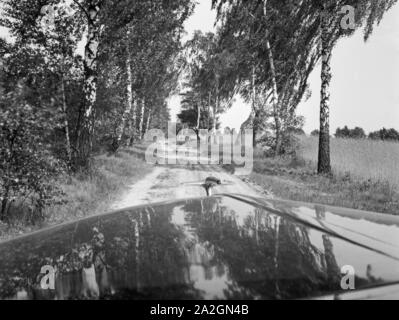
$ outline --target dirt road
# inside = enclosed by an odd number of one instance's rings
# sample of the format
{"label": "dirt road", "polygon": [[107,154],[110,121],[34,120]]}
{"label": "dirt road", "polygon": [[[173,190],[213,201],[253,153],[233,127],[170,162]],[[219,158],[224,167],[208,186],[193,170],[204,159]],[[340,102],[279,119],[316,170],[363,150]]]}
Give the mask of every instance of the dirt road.
{"label": "dirt road", "polygon": [[153,171],[142,180],[132,185],[126,193],[113,205],[111,209],[116,210],[143,204],[171,200],[206,196],[205,190],[198,185],[190,185],[190,183],[204,182],[207,177],[214,176],[229,184],[218,186],[214,189],[214,194],[223,193],[234,193],[243,194],[251,196],[261,196],[261,190],[244,182],[237,176],[228,173],[217,166],[187,166],[183,167],[161,166],[155,166]]}

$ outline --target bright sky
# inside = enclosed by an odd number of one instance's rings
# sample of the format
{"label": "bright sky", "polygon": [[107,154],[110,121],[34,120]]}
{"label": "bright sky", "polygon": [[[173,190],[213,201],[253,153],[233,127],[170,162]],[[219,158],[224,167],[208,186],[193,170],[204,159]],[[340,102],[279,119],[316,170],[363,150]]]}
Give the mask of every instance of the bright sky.
{"label": "bright sky", "polygon": [[[334,50],[332,63],[333,77],[331,85],[331,127],[332,131],[345,125],[352,127],[357,126],[363,127],[367,131],[375,130],[385,127],[394,127],[399,129],[399,68],[399,3],[384,17],[380,26],[376,28],[370,40],[364,44],[361,31],[352,37],[341,41]],[[313,93],[311,99],[301,104],[298,109],[298,113],[306,117],[305,131],[309,132],[318,127],[320,90],[320,66],[310,76],[310,85]],[[187,33],[185,40],[189,39],[195,30],[208,31],[214,31],[216,13],[211,10],[211,0],[199,0],[194,13],[184,25]],[[221,116],[222,127],[227,126],[238,129],[249,116],[250,108],[238,97],[232,108],[225,114]],[[179,96],[170,98],[169,105],[173,120],[175,120],[180,107]],[[0,28],[0,37],[7,37],[6,30]]]}
{"label": "bright sky", "polygon": [[[364,44],[361,31],[352,37],[341,41],[334,50],[332,65],[333,75],[331,86],[331,127],[332,131],[345,125],[352,127],[357,126],[363,127],[367,131],[377,130],[383,127],[393,127],[399,129],[399,69],[399,3],[386,14],[380,26],[376,28],[370,40]],[[298,109],[298,113],[306,117],[305,131],[309,133],[319,127],[320,75],[320,66],[310,76],[310,86],[313,93],[311,99],[301,104]],[[215,13],[211,9],[211,0],[200,0],[193,15],[186,23],[187,38],[195,30],[214,31]],[[221,117],[222,125],[238,128],[248,118],[250,109],[240,98],[231,109]],[[179,99],[175,96],[170,103],[173,120],[179,108]]]}
{"label": "bright sky", "polygon": [[9,33],[8,33],[6,28],[2,27],[0,27],[0,38],[9,38]]}
{"label": "bright sky", "polygon": [[[380,26],[375,28],[374,32],[368,42],[364,43],[361,30],[351,38],[344,39],[338,44],[333,53],[332,65],[333,77],[331,85],[331,126],[332,130],[345,125],[362,127],[367,131],[377,130],[386,127],[399,129],[399,3],[386,14]],[[304,115],[307,121],[306,131],[310,131],[318,127],[320,92],[320,66],[311,75],[310,84],[313,93],[311,99],[299,106],[298,113]]]}

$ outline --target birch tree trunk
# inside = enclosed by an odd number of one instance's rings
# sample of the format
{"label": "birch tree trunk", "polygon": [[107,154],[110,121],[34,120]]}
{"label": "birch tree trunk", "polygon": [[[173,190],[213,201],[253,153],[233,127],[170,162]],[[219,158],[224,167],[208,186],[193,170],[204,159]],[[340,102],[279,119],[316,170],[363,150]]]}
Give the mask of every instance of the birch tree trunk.
{"label": "birch tree trunk", "polygon": [[256,100],[257,96],[256,87],[256,72],[255,65],[253,65],[252,70],[252,107],[255,111],[256,109]]}
{"label": "birch tree trunk", "polygon": [[126,46],[127,46],[126,59],[127,86],[127,102],[126,107],[122,115],[121,121],[119,126],[117,129],[117,136],[114,145],[115,152],[120,147],[122,139],[125,129],[126,123],[128,120],[133,108],[133,96],[132,87],[133,83],[132,74],[131,59],[129,47],[129,38],[131,31],[128,27]]}
{"label": "birch tree trunk", "polygon": [[331,63],[332,49],[329,43],[329,23],[328,14],[324,13],[322,17],[321,30],[322,61],[321,80],[322,81],[321,88],[320,117],[319,151],[318,158],[318,174],[331,174],[330,144],[330,132],[329,125],[330,103],[330,94],[329,89],[332,76],[331,73]]}
{"label": "birch tree trunk", "polygon": [[211,128],[210,123],[211,103],[212,98],[211,93],[212,92],[209,92],[208,103],[208,126],[207,130],[210,130]]}
{"label": "birch tree trunk", "polygon": [[258,127],[259,119],[257,119],[258,115],[256,103],[257,94],[256,89],[256,72],[255,65],[253,65],[252,70],[252,110],[251,114],[252,118],[253,141],[253,147],[256,147],[257,143],[256,142],[256,138]]}
{"label": "birch tree trunk", "polygon": [[130,128],[131,135],[130,139],[129,146],[133,146],[135,139],[137,131],[137,127],[136,129],[137,123],[137,112],[138,102],[137,97],[135,94],[133,100],[133,109],[131,113]]}
{"label": "birch tree trunk", "polygon": [[217,125],[217,114],[219,111],[219,105],[220,101],[219,94],[219,76],[217,73],[216,78],[216,96],[215,107],[213,111],[213,130],[216,135]]}
{"label": "birch tree trunk", "polygon": [[86,5],[86,9],[82,6],[80,6],[87,18],[87,42],[85,46],[84,55],[84,96],[85,100],[84,107],[82,114],[81,124],[79,125],[77,137],[77,147],[79,154],[80,165],[85,164],[92,150],[92,141],[94,130],[94,106],[96,101],[97,87],[97,73],[98,61],[97,61],[100,38],[100,18],[99,20],[100,6],[103,0],[89,0]]}
{"label": "birch tree trunk", "polygon": [[[278,155],[281,153],[281,143],[282,145],[280,113],[279,115],[280,104],[277,83],[277,78],[274,61],[273,54],[268,37],[268,34],[266,34],[266,45],[272,80],[272,96],[273,114],[275,123],[276,145],[275,154]],[[267,18],[267,0],[264,0],[264,14],[266,20]]]}
{"label": "birch tree trunk", "polygon": [[146,99],[142,98],[141,103],[142,104],[141,111],[140,119],[139,130],[139,136],[141,140],[143,137],[144,124],[145,108],[145,100]]}
{"label": "birch tree trunk", "polygon": [[197,143],[201,142],[200,141],[200,125],[201,113],[201,109],[203,102],[203,101],[201,98],[201,102],[197,104],[197,122],[195,131],[197,136]]}
{"label": "birch tree trunk", "polygon": [[197,122],[196,129],[199,130],[200,130],[200,126],[201,112],[201,103],[203,102],[197,104]]}
{"label": "birch tree trunk", "polygon": [[85,47],[84,60],[85,81],[84,86],[84,91],[85,95],[86,105],[85,115],[87,119],[91,118],[93,114],[94,106],[96,100],[97,86],[97,74],[98,60],[97,62],[100,33],[99,18],[100,7],[99,6],[100,0],[93,0],[89,2],[88,9],[88,19],[87,42]]}
{"label": "birch tree trunk", "polygon": [[267,39],[266,44],[266,45],[268,53],[268,57],[271,71],[272,81],[272,97],[273,113],[275,124],[276,144],[276,148],[275,152],[278,156],[281,152],[281,124],[279,110],[280,107],[279,102],[279,98],[277,84],[276,73],[273,56],[269,41]]}
{"label": "birch tree trunk", "polygon": [[151,109],[149,109],[148,112],[147,120],[146,125],[145,132],[148,132],[150,130],[151,118]]}
{"label": "birch tree trunk", "polygon": [[63,76],[61,80],[62,100],[62,105],[61,105],[64,121],[65,137],[66,149],[69,165],[73,164],[72,163],[72,152],[70,139],[69,126],[68,118],[67,113],[67,106],[66,102],[65,85]]}

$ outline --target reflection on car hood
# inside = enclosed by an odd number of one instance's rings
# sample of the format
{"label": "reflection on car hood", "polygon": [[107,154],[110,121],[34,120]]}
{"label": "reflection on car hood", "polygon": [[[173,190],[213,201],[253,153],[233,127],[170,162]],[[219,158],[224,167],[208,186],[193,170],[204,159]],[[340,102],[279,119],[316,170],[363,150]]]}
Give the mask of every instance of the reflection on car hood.
{"label": "reflection on car hood", "polygon": [[[352,210],[284,201],[259,199],[235,195],[221,195],[212,198],[186,200],[132,208],[105,215],[97,216],[56,227],[0,244],[0,299],[78,299],[91,298],[114,299],[292,299],[324,296],[341,292],[342,268],[347,265],[354,270],[356,290],[399,282],[399,218]],[[51,266],[55,272],[54,290],[42,290],[40,272],[43,266]]]}

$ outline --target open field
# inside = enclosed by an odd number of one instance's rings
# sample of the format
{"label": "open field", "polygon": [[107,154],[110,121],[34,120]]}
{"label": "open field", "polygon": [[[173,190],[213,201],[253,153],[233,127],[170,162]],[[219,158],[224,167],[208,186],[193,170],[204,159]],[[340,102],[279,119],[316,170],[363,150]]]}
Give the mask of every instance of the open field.
{"label": "open field", "polygon": [[[387,182],[393,186],[399,186],[399,143],[367,140],[339,139],[331,139],[331,159],[334,173],[341,175],[350,174],[352,177],[365,180],[371,179],[375,181]],[[306,161],[315,164],[317,163],[318,147],[318,137],[299,137],[300,143],[300,147],[298,150],[298,156]]]}

